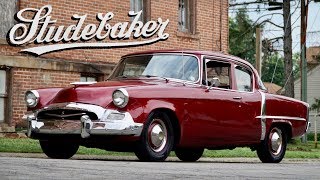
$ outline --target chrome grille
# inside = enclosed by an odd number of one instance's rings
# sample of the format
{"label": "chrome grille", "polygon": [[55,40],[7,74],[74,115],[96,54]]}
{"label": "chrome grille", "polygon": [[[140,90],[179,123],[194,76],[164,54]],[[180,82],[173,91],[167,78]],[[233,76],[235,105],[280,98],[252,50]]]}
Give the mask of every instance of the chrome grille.
{"label": "chrome grille", "polygon": [[87,115],[93,120],[97,120],[98,118],[96,114],[92,112],[81,110],[63,109],[56,109],[52,110],[45,110],[38,113],[37,118],[37,119],[41,121],[42,120],[80,120],[81,116],[86,115]]}

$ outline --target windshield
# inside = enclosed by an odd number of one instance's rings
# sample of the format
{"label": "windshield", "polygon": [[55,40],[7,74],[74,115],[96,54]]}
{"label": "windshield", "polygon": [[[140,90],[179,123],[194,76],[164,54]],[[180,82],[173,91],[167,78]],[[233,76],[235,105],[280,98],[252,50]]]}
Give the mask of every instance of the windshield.
{"label": "windshield", "polygon": [[198,81],[199,77],[199,67],[197,58],[193,56],[185,55],[163,55],[157,54],[159,55],[147,55],[127,57],[121,61],[110,78],[125,78],[148,77],[154,77],[152,76],[167,78],[171,78],[190,81],[194,82]]}

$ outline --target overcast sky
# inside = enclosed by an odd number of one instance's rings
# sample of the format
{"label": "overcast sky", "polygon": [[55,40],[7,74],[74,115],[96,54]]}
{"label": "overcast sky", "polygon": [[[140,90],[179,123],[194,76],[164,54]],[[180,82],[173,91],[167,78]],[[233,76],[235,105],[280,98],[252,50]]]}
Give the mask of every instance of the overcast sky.
{"label": "overcast sky", "polygon": [[[312,1],[309,5],[308,19],[307,38],[307,47],[312,46],[320,46],[320,3],[315,3]],[[294,12],[291,19],[293,31],[292,33],[293,43],[293,48],[294,52],[300,52],[300,21],[301,23],[300,17],[301,11],[300,4],[300,0],[296,0],[291,2],[291,12]],[[270,11],[266,10],[269,6],[264,4],[260,5],[260,12],[257,12],[257,4],[246,6],[249,12],[249,16],[254,22],[260,17],[264,15],[275,13],[281,13],[284,11],[280,10]],[[263,34],[263,38],[272,38],[280,36],[283,36],[283,30],[272,25],[268,23],[265,26]],[[271,18],[271,21],[279,25],[283,26],[283,19],[282,15],[270,15],[260,19],[259,22],[266,20]],[[229,16],[234,17],[236,10],[240,7],[230,7],[229,12]],[[280,42],[274,46],[277,49],[282,49],[283,42]],[[242,2],[249,2],[254,0],[236,0],[237,3]],[[282,0],[278,0],[278,2],[282,2]],[[234,0],[231,2],[229,3],[234,3]],[[312,32],[318,32],[316,33],[310,33]]]}

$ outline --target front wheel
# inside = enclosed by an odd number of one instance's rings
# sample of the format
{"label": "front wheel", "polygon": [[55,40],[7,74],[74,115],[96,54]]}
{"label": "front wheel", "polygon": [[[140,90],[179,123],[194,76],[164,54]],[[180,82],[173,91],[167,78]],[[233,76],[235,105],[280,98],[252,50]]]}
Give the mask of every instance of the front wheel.
{"label": "front wheel", "polygon": [[194,162],[198,160],[202,155],[204,151],[204,149],[203,148],[197,149],[178,148],[175,151],[177,157],[182,161],[190,162]]}
{"label": "front wheel", "polygon": [[143,128],[140,139],[138,142],[135,153],[139,160],[144,161],[164,161],[168,156],[173,147],[174,142],[174,138],[172,125],[170,119],[166,113],[160,112],[153,112],[149,117]]}
{"label": "front wheel", "polygon": [[278,163],[282,160],[284,156],[286,151],[287,141],[287,136],[286,131],[278,127],[272,127],[268,135],[265,140],[261,141],[261,143],[258,147],[257,150],[257,154],[260,160],[264,163]]}
{"label": "front wheel", "polygon": [[48,157],[56,159],[68,159],[72,157],[77,151],[79,147],[79,144],[74,142],[57,141],[49,140],[40,140],[40,145],[43,151]]}

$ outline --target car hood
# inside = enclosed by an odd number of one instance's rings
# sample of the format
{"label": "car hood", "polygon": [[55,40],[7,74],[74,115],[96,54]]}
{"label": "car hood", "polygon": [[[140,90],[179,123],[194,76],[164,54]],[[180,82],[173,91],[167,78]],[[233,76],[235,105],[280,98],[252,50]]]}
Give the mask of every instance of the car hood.
{"label": "car hood", "polygon": [[75,85],[72,87],[65,88],[59,91],[57,94],[48,104],[62,103],[69,102],[78,102],[98,105],[104,107],[108,106],[112,101],[112,95],[113,91],[121,87],[125,88],[139,86],[139,87],[146,86],[153,86],[166,81],[162,80],[160,81],[142,80],[120,80],[118,81],[109,81],[101,82],[89,85]]}

